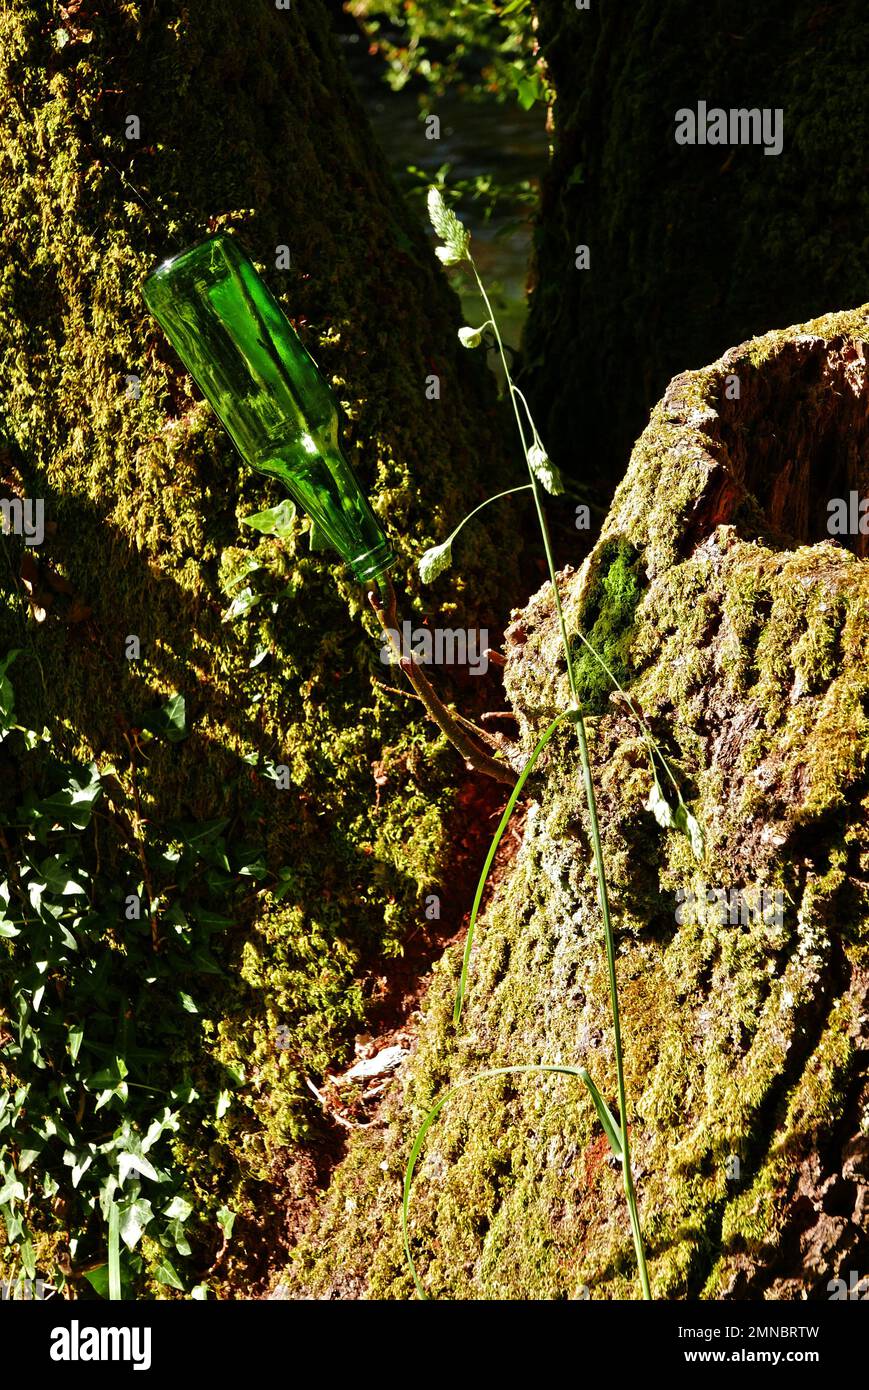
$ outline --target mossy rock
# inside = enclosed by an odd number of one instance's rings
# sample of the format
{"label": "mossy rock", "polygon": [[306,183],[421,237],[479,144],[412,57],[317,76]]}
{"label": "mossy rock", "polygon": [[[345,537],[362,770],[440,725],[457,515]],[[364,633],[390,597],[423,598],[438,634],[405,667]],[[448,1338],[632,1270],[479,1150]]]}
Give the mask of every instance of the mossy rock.
{"label": "mossy rock", "polygon": [[[861,556],[826,536],[828,499],[852,488],[869,493],[868,307],[746,342],[706,369],[675,378],[638,443],[598,542],[582,571],[561,576],[569,631],[600,612],[608,575],[630,555],[639,587],[621,656],[629,692],[588,723],[614,914],[632,1148],[653,1293],[657,1298],[827,1298],[829,1280],[866,1267],[869,1170],[866,1103],[869,872],[869,570]],[[400,1215],[403,1170],[415,1131],[443,1089],[486,1068],[539,1063],[584,1065],[613,1105],[615,1072],[602,933],[574,733],[558,734],[527,809],[522,846],[498,883],[473,948],[470,989],[457,1033],[451,1019],[461,951],[453,947],[435,969],[414,1048],[375,1127],[356,1135],[283,1282],[290,1296],[406,1298],[414,1292],[401,1252]],[[460,1088],[428,1133],[412,1195],[411,1242],[420,1276],[432,1296],[456,1299],[625,1298],[640,1294],[620,1176],[587,1095],[570,1079],[510,1076]],[[549,584],[515,617],[507,635],[506,683],[527,750],[569,694]],[[661,828],[644,805],[653,783],[643,731],[630,705],[641,711],[706,833],[699,862],[685,834]]]}

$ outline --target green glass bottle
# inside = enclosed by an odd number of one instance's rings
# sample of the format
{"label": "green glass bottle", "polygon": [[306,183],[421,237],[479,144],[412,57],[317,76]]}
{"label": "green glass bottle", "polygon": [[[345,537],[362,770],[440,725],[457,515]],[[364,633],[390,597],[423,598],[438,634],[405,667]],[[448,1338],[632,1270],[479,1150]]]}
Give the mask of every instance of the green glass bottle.
{"label": "green glass bottle", "polygon": [[255,470],[279,478],[293,498],[345,560],[357,580],[365,584],[392,566],[395,557],[342,451],[338,435],[338,409],[333,393],[269,290],[233,238],[222,233],[162,263],[144,282],[144,299],[246,461]]}

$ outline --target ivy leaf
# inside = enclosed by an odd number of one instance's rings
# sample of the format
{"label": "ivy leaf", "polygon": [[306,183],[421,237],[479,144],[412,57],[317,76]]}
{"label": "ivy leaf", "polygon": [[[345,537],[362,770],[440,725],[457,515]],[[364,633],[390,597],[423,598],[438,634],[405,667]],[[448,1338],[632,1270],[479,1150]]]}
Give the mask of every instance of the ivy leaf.
{"label": "ivy leaf", "polygon": [[29,1238],[23,1240],[19,1248],[18,1252],[22,1267],[26,1277],[32,1280],[36,1278],[37,1266],[35,1255],[32,1244]]}
{"label": "ivy leaf", "polygon": [[186,736],[186,700],[182,694],[176,692],[162,708],[165,736],[169,742],[182,741]]}
{"label": "ivy leaf", "polygon": [[529,110],[538,100],[542,100],[545,96],[545,88],[538,71],[527,72],[521,63],[516,63],[511,65],[509,72],[511,81],[519,103],[523,110]]}
{"label": "ivy leaf", "polygon": [[421,580],[425,583],[430,583],[449,568],[452,562],[452,555],[451,550],[452,536],[444,542],[428,549],[421,557],[418,563],[418,568]]}
{"label": "ivy leaf", "polygon": [[221,833],[230,823],[230,818],[226,817],[200,822],[185,822],[177,825],[177,833],[184,844],[192,848],[198,848]]}
{"label": "ivy leaf", "polygon": [[173,1220],[168,1222],[165,1229],[165,1233],[173,1243],[177,1252],[184,1256],[189,1256],[192,1252],[183,1224],[177,1220]]}
{"label": "ivy leaf", "polygon": [[39,802],[33,807],[30,816],[37,820],[62,823],[78,830],[84,830],[90,822],[92,810],[102,791],[99,771],[96,764],[90,764],[82,773],[72,774],[65,787]]}
{"label": "ivy leaf", "polygon": [[148,1152],[162,1135],[165,1131],[177,1132],[179,1128],[177,1113],[172,1111],[169,1107],[164,1107],[162,1116],[153,1120],[150,1125],[141,1145],[143,1152]]}
{"label": "ivy leaf", "polygon": [[236,1214],[224,1204],[217,1212],[217,1220],[224,1237],[227,1242],[230,1240],[236,1218]]}
{"label": "ivy leaf", "polygon": [[250,611],[262,601],[262,595],[255,592],[250,586],[246,586],[242,591],[235,596],[221,618],[221,622],[225,624],[236,620],[247,615]]}
{"label": "ivy leaf", "polygon": [[172,1264],[165,1255],[155,1272],[155,1276],[158,1281],[168,1286],[183,1292],[185,1287],[180,1277]]}
{"label": "ivy leaf", "polygon": [[236,862],[235,871],[241,877],[248,877],[258,881],[266,878],[268,873],[264,859],[262,850],[258,848],[240,850]]}
{"label": "ivy leaf", "polygon": [[143,1156],[128,1151],[124,1151],[118,1154],[118,1171],[120,1184],[123,1185],[126,1178],[131,1171],[135,1172],[153,1181],[161,1182],[160,1176],[148,1159]]}
{"label": "ivy leaf", "polygon": [[84,1030],[83,1026],[79,1024],[70,1026],[67,1043],[67,1047],[70,1057],[73,1062],[77,1061],[84,1034]]}
{"label": "ivy leaf", "polygon": [[140,1238],[145,1228],[153,1219],[154,1214],[149,1201],[143,1198],[137,1197],[121,1208],[119,1229],[120,1235],[129,1249],[134,1249]]}
{"label": "ivy leaf", "polygon": [[83,1153],[78,1158],[73,1154],[68,1154],[64,1156],[64,1163],[69,1160],[68,1164],[71,1168],[71,1178],[73,1189],[77,1188],[81,1179],[88,1170],[93,1165],[93,1154]]}
{"label": "ivy leaf", "polygon": [[165,738],[169,742],[179,742],[187,737],[186,716],[186,701],[184,695],[176,692],[156,711],[146,716],[142,722],[142,727],[156,736]]}
{"label": "ivy leaf", "polygon": [[294,502],[289,499],[285,499],[273,507],[240,519],[243,524],[263,534],[285,539],[293,535],[297,510]]}
{"label": "ivy leaf", "polygon": [[164,1215],[170,1220],[182,1222],[186,1221],[193,1212],[193,1204],[185,1198],[179,1194],[176,1194],[170,1203],[165,1209]]}
{"label": "ivy leaf", "polygon": [[34,1136],[29,1136],[28,1140],[23,1143],[19,1150],[17,1165],[17,1170],[20,1174],[26,1170],[45,1148],[45,1142],[36,1138],[34,1147]]}
{"label": "ivy leaf", "polygon": [[109,1293],[108,1264],[104,1264],[84,1272],[84,1277],[101,1299],[109,1300]]}
{"label": "ivy leaf", "polygon": [[56,896],[86,896],[86,890],[78,881],[71,877],[66,866],[70,856],[66,854],[57,854],[43,861],[39,866],[39,873],[44,881],[43,887]]}
{"label": "ivy leaf", "polygon": [[564,481],[559,469],[553,464],[542,447],[535,443],[529,449],[527,457],[529,467],[535,478],[546,491],[553,495],[559,495],[565,493],[566,489]]}

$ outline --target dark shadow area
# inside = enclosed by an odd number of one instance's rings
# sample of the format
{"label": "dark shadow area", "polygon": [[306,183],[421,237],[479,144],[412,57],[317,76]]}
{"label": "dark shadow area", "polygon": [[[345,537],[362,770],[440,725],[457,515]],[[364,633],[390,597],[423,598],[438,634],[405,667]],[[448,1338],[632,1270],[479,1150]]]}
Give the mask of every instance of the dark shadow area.
{"label": "dark shadow area", "polygon": [[869,514],[865,521],[866,533],[834,531],[840,509],[829,505],[840,498],[847,526],[863,515],[854,507],[852,492],[869,503],[869,383],[866,345],[842,339],[826,340],[806,336],[785,344],[757,368],[741,363],[733,368],[739,379],[740,399],[728,399],[724,381],[718,393],[719,431],[731,471],[758,503],[770,533],[795,546],[833,539],[862,558],[869,554]]}
{"label": "dark shadow area", "polygon": [[[546,178],[535,240],[536,278],[525,341],[524,386],[550,453],[561,468],[592,483],[607,498],[624,473],[633,444],[673,374],[714,361],[728,346],[760,333],[862,303],[866,297],[867,190],[869,14],[862,0],[768,0],[713,0],[692,7],[681,0],[614,0],[580,11],[563,0],[537,0],[541,54],[556,91],[553,158]],[[780,149],[752,126],[747,141],[711,143],[699,129],[699,103],[707,110],[781,112]],[[677,143],[677,112],[694,112],[696,143]],[[589,247],[589,268],[576,268],[578,245]]]}

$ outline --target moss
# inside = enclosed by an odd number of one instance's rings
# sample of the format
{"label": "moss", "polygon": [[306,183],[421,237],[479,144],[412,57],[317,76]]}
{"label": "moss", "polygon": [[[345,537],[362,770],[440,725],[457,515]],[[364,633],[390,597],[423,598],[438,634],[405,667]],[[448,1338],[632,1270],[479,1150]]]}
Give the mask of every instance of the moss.
{"label": "moss", "polygon": [[[629,654],[634,616],[640,597],[639,556],[623,541],[603,558],[578,619],[580,630],[621,687],[629,683],[631,675]],[[613,681],[585,645],[575,638],[571,645],[575,681],[582,708],[592,714],[600,713],[606,706],[613,687]]]}
{"label": "moss", "polygon": [[800,1163],[841,1115],[854,1062],[853,1029],[855,1001],[847,997],[835,1001],[818,1044],[807,1061],[803,1074],[788,1096],[780,1128],[756,1177],[728,1206],[721,1229],[721,1256],[711,1271],[703,1296],[717,1298],[725,1287],[733,1260],[747,1252],[769,1259],[783,1235],[783,1197],[795,1188]]}

